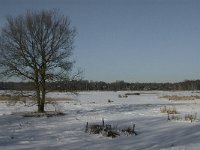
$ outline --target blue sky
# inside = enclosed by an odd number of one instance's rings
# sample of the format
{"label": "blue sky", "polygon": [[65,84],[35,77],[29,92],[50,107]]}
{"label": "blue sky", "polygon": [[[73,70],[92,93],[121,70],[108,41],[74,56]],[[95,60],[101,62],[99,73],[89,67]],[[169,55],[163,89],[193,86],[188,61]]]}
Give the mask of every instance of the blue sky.
{"label": "blue sky", "polygon": [[24,13],[28,10],[37,10],[54,8],[59,9],[61,13],[70,17],[72,25],[76,27],[78,32],[75,42],[75,46],[73,58],[76,60],[75,68],[82,68],[84,71],[84,78],[89,80],[104,81],[111,82],[117,80],[122,80],[130,82],[175,82],[182,81],[186,79],[200,79],[200,0],[0,0],[0,25],[5,24],[5,16],[10,15],[16,15]]}

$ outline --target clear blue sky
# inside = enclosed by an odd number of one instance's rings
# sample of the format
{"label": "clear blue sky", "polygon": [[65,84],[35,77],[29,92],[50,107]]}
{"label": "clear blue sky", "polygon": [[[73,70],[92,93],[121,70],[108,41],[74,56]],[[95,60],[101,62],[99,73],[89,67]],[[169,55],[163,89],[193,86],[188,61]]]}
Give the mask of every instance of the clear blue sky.
{"label": "clear blue sky", "polygon": [[84,71],[84,77],[89,80],[106,81],[111,82],[117,80],[122,80],[130,82],[175,82],[182,81],[186,79],[200,79],[200,0],[0,0],[0,26],[5,22],[5,16],[10,15],[16,15],[24,13],[28,10],[36,10],[56,8],[62,13],[70,17],[73,26],[77,28],[78,33],[75,42],[75,48],[73,57],[76,61],[75,67],[81,67]]}

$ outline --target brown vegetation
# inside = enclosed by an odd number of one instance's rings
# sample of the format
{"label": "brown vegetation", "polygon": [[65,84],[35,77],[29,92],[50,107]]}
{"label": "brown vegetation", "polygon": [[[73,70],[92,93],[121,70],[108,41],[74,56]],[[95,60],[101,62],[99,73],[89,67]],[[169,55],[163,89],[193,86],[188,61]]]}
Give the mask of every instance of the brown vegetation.
{"label": "brown vegetation", "polygon": [[140,93],[125,93],[126,96],[133,95],[140,95]]}
{"label": "brown vegetation", "polygon": [[177,109],[176,111],[176,107],[169,107],[163,106],[165,107],[160,108],[160,112],[162,113],[173,114],[178,114]]}
{"label": "brown vegetation", "polygon": [[33,97],[24,95],[13,95],[7,94],[4,94],[0,95],[0,101],[12,101],[10,100],[19,101],[23,101],[29,99],[29,100],[33,100]]}
{"label": "brown vegetation", "polygon": [[[36,99],[34,95],[15,95],[7,94],[3,94],[1,95],[0,96],[0,101],[29,101],[27,100],[31,101],[35,101]],[[50,103],[54,101],[66,101],[75,100],[71,98],[69,98],[66,97],[65,99],[64,97],[56,98],[47,97],[46,99],[46,103]]]}
{"label": "brown vegetation", "polygon": [[190,121],[191,123],[196,120],[197,120],[197,113],[193,113],[195,114],[187,114],[185,115],[185,119],[186,121]]}
{"label": "brown vegetation", "polygon": [[17,114],[22,116],[25,117],[50,117],[57,116],[61,116],[66,115],[62,112],[56,111],[47,111],[42,113],[34,112],[22,112],[14,113],[12,114]]}
{"label": "brown vegetation", "polygon": [[165,107],[161,107],[160,110],[161,113],[167,113],[167,120],[181,120],[190,121],[191,123],[197,120],[197,113],[190,114],[186,114],[184,118],[177,112],[176,107],[169,107],[163,106]]}
{"label": "brown vegetation", "polygon": [[159,98],[164,98],[170,100],[177,101],[181,100],[179,101],[184,100],[193,100],[200,99],[200,96],[191,96],[193,95],[189,96],[180,96],[174,95],[172,96],[166,95]]}

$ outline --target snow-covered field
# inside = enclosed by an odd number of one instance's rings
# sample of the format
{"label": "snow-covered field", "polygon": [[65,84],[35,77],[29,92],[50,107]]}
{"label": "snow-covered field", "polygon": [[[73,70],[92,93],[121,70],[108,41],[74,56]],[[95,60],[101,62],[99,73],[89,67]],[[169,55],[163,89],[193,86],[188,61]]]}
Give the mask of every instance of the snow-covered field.
{"label": "snow-covered field", "polygon": [[[48,97],[56,98],[59,99],[58,104],[53,107],[48,105],[45,110],[59,110],[65,112],[66,116],[52,117],[43,117],[37,118],[23,117],[17,114],[11,115],[12,112],[33,111],[37,107],[25,107],[19,103],[14,106],[7,106],[7,102],[3,101],[0,101],[0,150],[23,150],[27,149],[38,150],[138,150],[142,149],[151,150],[156,150],[160,149],[165,150],[199,150],[200,148],[200,121],[200,100],[188,101],[171,101],[159,98],[160,96],[169,95],[177,95],[181,96],[200,95],[200,93],[196,93],[189,91],[176,92],[152,91],[141,92],[141,95],[132,95],[125,98],[119,98],[118,95],[124,95],[127,91],[121,91],[117,92],[80,92],[79,95],[74,95],[67,93],[60,93],[58,92],[48,93]],[[122,135],[116,138],[110,138],[99,135],[93,135],[85,132],[85,128],[86,122],[93,123],[101,123],[102,118],[104,118],[105,122],[117,127],[128,127],[136,124],[135,131],[139,134],[136,136],[130,136]],[[167,120],[167,114],[159,112],[162,107],[170,107],[174,106],[179,113],[178,115],[184,119],[181,120]],[[192,123],[185,121],[184,116],[187,114],[193,114],[197,112],[197,120]],[[108,103],[108,100],[113,101],[112,103]]]}

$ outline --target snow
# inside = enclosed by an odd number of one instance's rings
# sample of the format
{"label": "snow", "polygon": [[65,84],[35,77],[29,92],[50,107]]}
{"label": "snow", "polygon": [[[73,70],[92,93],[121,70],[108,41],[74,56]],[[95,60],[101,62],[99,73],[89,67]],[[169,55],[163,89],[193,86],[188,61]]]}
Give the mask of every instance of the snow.
{"label": "snow", "polygon": [[[17,114],[12,114],[13,112],[30,111],[36,110],[36,107],[26,107],[19,103],[14,106],[7,106],[7,102],[3,101],[0,101],[0,149],[5,150],[23,150],[27,149],[32,150],[56,150],[92,150],[96,149],[101,150],[109,150],[113,149],[118,150],[139,150],[143,149],[152,150],[198,150],[200,146],[200,122],[198,121],[200,118],[200,100],[188,101],[171,101],[170,100],[158,98],[165,95],[177,95],[181,96],[200,95],[200,93],[195,93],[191,91],[172,92],[166,91],[151,91],[141,92],[141,95],[132,95],[125,98],[119,98],[118,95],[124,95],[128,91],[110,92],[104,92],[97,91],[93,92],[79,92],[79,95],[69,94],[71,93],[54,92],[48,93],[47,97],[58,99],[57,105],[53,107],[49,105],[45,107],[48,110],[52,110],[56,109],[65,112],[66,116],[52,117],[43,117],[37,118],[23,117]],[[99,135],[94,135],[84,132],[85,128],[86,122],[93,123],[101,123],[102,118],[104,118],[106,123],[108,123],[119,128],[133,126],[131,125],[136,124],[135,131],[139,134],[136,136],[130,136],[122,135],[116,138],[110,138]],[[183,118],[185,114],[197,113],[197,120],[191,123],[184,120],[167,120],[167,114],[160,113],[160,108],[165,106],[169,107],[174,106]],[[114,101],[108,104],[108,100]]]}

